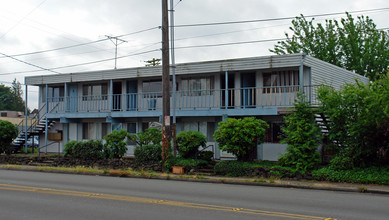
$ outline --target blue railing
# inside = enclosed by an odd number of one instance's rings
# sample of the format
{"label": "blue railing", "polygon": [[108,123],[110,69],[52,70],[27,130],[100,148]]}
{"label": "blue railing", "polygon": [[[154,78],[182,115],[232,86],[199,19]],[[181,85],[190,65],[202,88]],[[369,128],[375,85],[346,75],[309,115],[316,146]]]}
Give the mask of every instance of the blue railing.
{"label": "blue railing", "polygon": [[[295,101],[300,90],[300,86],[281,86],[277,87],[236,88],[213,90],[188,90],[176,92],[176,110],[203,110],[230,109],[278,107],[285,107],[292,106]],[[153,111],[162,109],[162,92],[157,93],[136,93],[105,95],[49,98],[48,102],[50,113],[79,112],[99,112],[122,111]],[[313,105],[318,104],[317,97],[317,90],[318,86],[304,86],[303,88],[306,100]]]}

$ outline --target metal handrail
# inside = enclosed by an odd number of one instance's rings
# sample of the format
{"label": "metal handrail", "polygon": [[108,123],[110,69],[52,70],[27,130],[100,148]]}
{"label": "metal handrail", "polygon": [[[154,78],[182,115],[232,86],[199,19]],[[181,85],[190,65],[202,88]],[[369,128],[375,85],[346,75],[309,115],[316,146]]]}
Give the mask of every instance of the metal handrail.
{"label": "metal handrail", "polygon": [[212,146],[212,150],[214,153],[214,148],[213,150],[214,145],[211,144],[211,145],[206,146],[206,147],[199,151],[195,154],[195,171],[197,171],[198,154],[202,152],[206,149]]}

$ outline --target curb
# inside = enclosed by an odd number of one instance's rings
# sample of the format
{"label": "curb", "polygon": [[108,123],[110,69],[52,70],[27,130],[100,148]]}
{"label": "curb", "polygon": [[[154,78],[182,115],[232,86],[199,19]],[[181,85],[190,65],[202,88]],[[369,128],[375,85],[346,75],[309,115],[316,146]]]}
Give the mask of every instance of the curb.
{"label": "curb", "polygon": [[33,172],[42,172],[51,173],[84,175],[97,176],[105,176],[127,178],[136,178],[147,179],[164,180],[185,181],[190,182],[209,183],[220,184],[243,185],[254,186],[275,187],[290,188],[301,189],[320,190],[331,191],[346,192],[363,193],[378,194],[389,195],[389,190],[368,189],[364,186],[362,190],[362,184],[358,189],[358,186],[352,187],[321,186],[315,186],[315,183],[308,183],[311,185],[305,185],[289,183],[281,183],[255,182],[251,182],[248,178],[247,180],[241,179],[225,179],[216,177],[204,176],[204,180],[203,178],[198,179],[194,176],[183,175],[183,176],[173,174],[151,175],[116,175],[108,173],[79,172],[72,171],[50,170],[45,170],[31,167],[31,168],[26,167],[22,168],[6,167],[0,167],[0,170],[28,171]]}

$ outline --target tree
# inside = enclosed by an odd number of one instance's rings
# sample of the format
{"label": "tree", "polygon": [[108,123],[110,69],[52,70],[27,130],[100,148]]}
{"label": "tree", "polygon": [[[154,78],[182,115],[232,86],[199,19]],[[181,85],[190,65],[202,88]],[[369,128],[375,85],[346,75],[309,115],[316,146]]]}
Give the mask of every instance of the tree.
{"label": "tree", "polygon": [[25,103],[22,97],[23,93],[21,88],[21,84],[15,79],[12,83],[12,87],[8,87],[4,85],[0,85],[0,110],[19,111],[24,112],[25,108]]}
{"label": "tree", "polygon": [[290,167],[303,174],[310,170],[314,169],[320,162],[320,155],[317,150],[320,142],[320,130],[316,124],[314,114],[308,102],[303,101],[302,95],[298,95],[298,101],[294,105],[294,110],[291,114],[284,116],[286,126],[281,129],[285,134],[285,138],[281,141],[288,144],[287,146],[286,153],[279,158],[279,161],[281,165]]}
{"label": "tree", "polygon": [[328,136],[331,142],[334,143],[333,148],[336,154],[331,164],[337,168],[346,169],[356,167],[362,167],[384,163],[389,164],[389,73],[379,80],[367,85],[360,83],[347,85],[339,91],[326,87],[319,89],[319,99],[322,103],[321,110],[325,115],[329,117],[328,129],[329,131]]}
{"label": "tree", "polygon": [[10,122],[0,120],[0,153],[2,153],[11,154],[12,150],[12,145],[11,147],[12,140],[16,138],[18,134],[18,128]]}
{"label": "tree", "polygon": [[319,59],[333,64],[349,70],[354,70],[359,74],[367,77],[371,80],[376,80],[384,76],[389,67],[389,32],[377,29],[372,19],[368,17],[360,16],[355,20],[350,14],[346,12],[346,18],[342,18],[339,23],[337,20],[326,20],[325,24],[317,23],[315,26],[314,18],[309,21],[302,15],[293,20],[290,29],[293,33],[292,38],[285,32],[286,41],[279,41],[271,51],[277,54],[300,53],[305,53]]}
{"label": "tree", "polygon": [[215,139],[220,145],[221,150],[224,150],[235,155],[239,161],[246,161],[254,159],[252,154],[255,150],[256,146],[264,141],[266,129],[269,127],[267,123],[262,120],[251,117],[246,117],[241,119],[229,118],[224,121],[220,122],[217,130],[215,131],[214,136]]}
{"label": "tree", "polygon": [[15,78],[12,83],[11,89],[12,95],[12,109],[15,111],[22,111],[22,113],[25,109],[25,103],[23,100],[22,95],[23,97],[23,92],[21,87],[21,83],[16,80],[16,78]]}

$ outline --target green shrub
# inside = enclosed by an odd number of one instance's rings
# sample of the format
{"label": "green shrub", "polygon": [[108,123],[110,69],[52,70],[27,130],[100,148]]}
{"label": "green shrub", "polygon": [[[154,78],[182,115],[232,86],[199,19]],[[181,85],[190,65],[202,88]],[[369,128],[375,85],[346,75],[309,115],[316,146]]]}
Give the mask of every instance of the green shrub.
{"label": "green shrub", "polygon": [[295,177],[298,172],[296,169],[289,167],[285,167],[277,165],[273,166],[272,165],[270,172],[274,176],[278,178],[281,178],[288,177],[286,178]]}
{"label": "green shrub", "polygon": [[218,162],[214,167],[214,172],[218,175],[229,176],[233,177],[246,176],[250,176],[251,174],[251,166],[249,163],[240,161],[220,161],[222,162]]}
{"label": "green shrub", "polygon": [[72,140],[70,141],[69,142],[65,144],[63,152],[64,152],[64,157],[73,157],[74,155],[74,153],[76,149],[76,145],[78,145],[78,141]]}
{"label": "green shrub", "polygon": [[200,166],[207,165],[208,163],[207,161],[200,159],[195,160],[195,159],[177,158],[172,157],[168,159],[165,164],[166,168],[170,169],[173,166],[180,166],[185,168],[185,170],[189,170],[195,168],[196,166]]}
{"label": "green shrub", "polygon": [[331,159],[330,164],[331,169],[336,170],[349,170],[354,168],[354,163],[351,155],[349,155],[350,153],[346,147],[345,149],[340,152]]}
{"label": "green shrub", "polygon": [[[37,147],[31,148],[33,147],[28,147],[27,149],[27,153],[38,153],[38,148]],[[23,146],[21,149],[21,153],[26,153],[25,150],[25,149]]]}
{"label": "green shrub", "polygon": [[194,158],[198,152],[199,151],[199,147],[201,146],[205,147],[206,145],[206,137],[201,132],[195,131],[183,131],[178,134],[176,138],[177,140],[177,149],[179,153],[180,156],[184,158]]}
{"label": "green shrub", "polygon": [[128,132],[123,129],[119,131],[115,130],[111,133],[106,135],[104,138],[106,142],[103,149],[105,158],[121,158],[125,154],[127,150],[125,138],[128,136]]}
{"label": "green shrub", "polygon": [[162,158],[161,157],[162,152],[162,148],[161,144],[147,144],[149,145],[137,146],[135,148],[134,154],[135,158],[135,162],[137,166],[141,166],[143,165],[157,163],[161,162]]}
{"label": "green shrub", "polygon": [[149,128],[144,131],[145,132],[140,132],[136,134],[130,135],[128,137],[136,142],[138,146],[142,146],[152,144],[160,144],[162,139],[162,131],[156,128]]}
{"label": "green shrub", "polygon": [[[365,167],[377,165],[389,165],[389,134],[388,130],[389,118],[389,74],[383,74],[381,80],[366,84],[358,82],[355,84],[347,84],[340,90],[336,90],[332,88],[325,87],[318,89],[318,97],[322,104],[320,110],[329,118],[327,126],[329,127],[328,132],[328,137],[331,142],[335,143],[334,148],[335,155],[342,154],[342,157],[348,156],[347,163],[351,162],[351,167]],[[339,165],[340,160],[335,160],[336,166]],[[342,152],[347,148],[348,153]]]}
{"label": "green shrub", "polygon": [[267,123],[262,120],[251,117],[246,117],[242,119],[229,118],[224,121],[220,122],[217,130],[215,131],[214,136],[215,140],[218,142],[221,149],[235,155],[239,161],[247,161],[252,160],[257,156],[253,154],[257,145],[264,141],[266,129],[269,127]]}
{"label": "green shrub", "polygon": [[6,121],[0,120],[0,153],[5,153],[8,155],[12,153],[13,148],[11,144],[13,139],[14,139],[17,137],[18,133],[18,128],[10,122]]}
{"label": "green shrub", "polygon": [[283,166],[291,167],[293,169],[303,174],[317,167],[321,161],[320,155],[317,149],[319,145],[321,136],[320,131],[315,121],[314,114],[308,102],[302,101],[305,98],[300,94],[298,97],[297,102],[294,106],[295,108],[294,112],[284,117],[286,124],[282,129],[286,136],[281,142],[288,144],[286,151],[286,153],[279,158],[279,163]]}
{"label": "green shrub", "polygon": [[341,182],[355,183],[370,184],[380,184],[389,185],[389,167],[382,168],[376,167],[372,167],[361,169],[363,168],[356,168],[349,170],[336,170],[329,167],[325,167],[320,169],[312,171],[312,177],[316,180],[324,181]]}
{"label": "green shrub", "polygon": [[98,140],[89,140],[87,141],[72,141],[68,142],[65,146],[64,152],[64,156],[70,157],[78,159],[89,160],[93,160],[102,159],[103,157],[103,146],[102,141]]}

